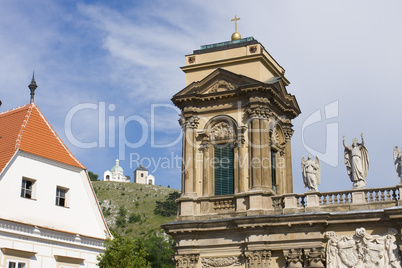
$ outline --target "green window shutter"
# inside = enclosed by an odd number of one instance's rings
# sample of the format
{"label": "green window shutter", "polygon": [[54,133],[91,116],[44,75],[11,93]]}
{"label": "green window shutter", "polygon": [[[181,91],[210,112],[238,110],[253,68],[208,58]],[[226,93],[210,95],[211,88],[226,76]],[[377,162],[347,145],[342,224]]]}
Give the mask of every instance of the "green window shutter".
{"label": "green window shutter", "polygon": [[234,150],[233,145],[229,145],[224,147],[222,146],[215,146],[214,151],[215,149],[214,158],[214,166],[215,188],[215,195],[219,195],[234,194]]}
{"label": "green window shutter", "polygon": [[271,151],[271,166],[272,182],[272,190],[276,193],[277,193],[277,189],[276,184],[277,184],[276,177],[276,153],[275,151]]}

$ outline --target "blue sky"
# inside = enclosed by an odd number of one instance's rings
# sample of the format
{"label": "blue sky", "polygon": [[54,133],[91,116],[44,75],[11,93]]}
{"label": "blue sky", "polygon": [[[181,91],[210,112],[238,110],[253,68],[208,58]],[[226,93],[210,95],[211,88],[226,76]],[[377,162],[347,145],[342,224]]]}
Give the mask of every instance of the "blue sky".
{"label": "blue sky", "polygon": [[[287,90],[296,96],[302,111],[301,115],[293,121],[295,131],[292,142],[293,172],[295,192],[304,192],[299,159],[315,151],[323,155],[320,191],[348,189],[352,187],[343,162],[342,136],[346,135],[348,145],[363,132],[370,157],[370,169],[367,179],[367,187],[393,186],[399,182],[393,166],[392,151],[395,145],[402,146],[402,128],[400,121],[402,93],[400,79],[402,68],[401,1],[395,1],[270,1],[126,1],[63,1],[41,0],[34,1],[4,0],[0,3],[0,71],[2,111],[28,103],[29,95],[28,85],[34,69],[38,87],[35,97],[36,103],[76,157],[90,170],[102,176],[104,171],[111,168],[119,154],[125,173],[132,177],[137,162],[131,160],[143,159],[156,178],[156,184],[180,189],[180,168],[176,167],[174,159],[181,156],[180,127],[178,123],[178,111],[173,108],[170,98],[184,87],[184,76],[179,67],[185,65],[184,56],[203,45],[229,40],[235,26],[231,21],[235,14],[239,17],[238,30],[244,37],[252,36],[262,43],[268,51],[286,70],[286,76],[291,83]],[[122,136],[136,148],[118,148]],[[77,141],[94,148],[79,148]],[[311,124],[319,113],[323,119]],[[70,133],[65,127],[71,123]]]}

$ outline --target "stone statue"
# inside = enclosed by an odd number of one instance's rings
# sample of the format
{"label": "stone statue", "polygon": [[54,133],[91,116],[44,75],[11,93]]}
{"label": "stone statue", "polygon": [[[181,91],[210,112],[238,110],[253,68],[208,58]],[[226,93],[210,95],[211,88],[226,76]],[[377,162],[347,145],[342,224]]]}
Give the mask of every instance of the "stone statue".
{"label": "stone statue", "polygon": [[367,148],[364,145],[364,137],[361,133],[362,143],[357,143],[358,139],[354,139],[351,146],[346,146],[345,141],[345,136],[343,136],[343,144],[345,148],[344,153],[345,163],[349,177],[353,183],[353,187],[358,188],[364,188],[366,184],[365,179],[367,175],[369,167],[369,160]]}
{"label": "stone statue", "polygon": [[319,185],[320,183],[320,162],[317,156],[316,156],[315,160],[313,160],[311,155],[309,155],[307,159],[307,160],[303,157],[301,161],[302,173],[303,177],[304,185],[309,188],[309,191],[318,191],[317,184]]}
{"label": "stone statue", "polygon": [[371,235],[367,234],[365,228],[357,228],[354,236],[342,235],[344,236],[336,236],[335,232],[330,231],[326,233],[327,245],[326,263],[328,268],[376,267],[381,268],[401,268],[401,259],[399,253],[398,244],[395,237],[399,232],[394,228],[389,228],[387,234],[381,235]]}
{"label": "stone statue", "polygon": [[398,148],[398,146],[395,146],[393,153],[394,159],[394,163],[396,170],[397,175],[400,179],[400,183],[402,183],[402,150],[401,152]]}

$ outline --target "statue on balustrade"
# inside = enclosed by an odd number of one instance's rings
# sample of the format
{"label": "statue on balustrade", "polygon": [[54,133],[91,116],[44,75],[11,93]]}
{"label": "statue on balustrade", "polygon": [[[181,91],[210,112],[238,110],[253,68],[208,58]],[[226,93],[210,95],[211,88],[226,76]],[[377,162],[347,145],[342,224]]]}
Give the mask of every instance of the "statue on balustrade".
{"label": "statue on balustrade", "polygon": [[321,184],[320,183],[320,162],[317,156],[316,156],[315,160],[313,160],[311,155],[309,155],[307,159],[307,160],[303,157],[301,161],[301,163],[303,179],[305,187],[309,188],[309,191],[318,191],[317,185]]}
{"label": "statue on balustrade", "polygon": [[345,163],[350,180],[353,182],[353,188],[363,188],[367,185],[365,179],[367,175],[369,167],[369,160],[367,148],[365,147],[363,134],[361,134],[362,143],[358,143],[358,141],[355,137],[351,146],[347,146],[345,143],[345,136],[343,136],[343,144],[345,148],[344,153]]}
{"label": "statue on balustrade", "polygon": [[402,184],[402,149],[401,152],[398,148],[398,146],[395,146],[393,154],[394,156],[394,163],[396,170],[397,175],[400,179],[400,183]]}

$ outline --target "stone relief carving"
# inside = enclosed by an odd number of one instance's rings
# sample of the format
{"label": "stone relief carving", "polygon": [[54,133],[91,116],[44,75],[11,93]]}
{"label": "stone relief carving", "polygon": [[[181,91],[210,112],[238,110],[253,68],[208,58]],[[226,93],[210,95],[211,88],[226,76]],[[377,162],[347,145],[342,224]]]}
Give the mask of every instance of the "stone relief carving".
{"label": "stone relief carving", "polygon": [[328,239],[327,246],[327,268],[331,268],[372,267],[384,268],[388,267],[397,268],[401,268],[401,260],[398,247],[395,236],[398,231],[394,228],[389,228],[388,233],[383,235],[367,235],[365,228],[357,228],[354,236],[336,236],[334,232],[326,232],[326,238]]}
{"label": "stone relief carving", "polygon": [[398,146],[395,146],[393,153],[394,163],[396,170],[397,175],[400,179],[400,183],[402,183],[402,150],[400,150],[399,151]]}
{"label": "stone relief carving", "polygon": [[261,265],[268,264],[270,257],[271,259],[271,255],[272,255],[270,250],[257,250],[259,251],[245,252],[244,254],[246,261],[246,267],[249,268],[254,268],[261,267]]}
{"label": "stone relief carving", "polygon": [[310,249],[303,249],[306,259],[305,267],[325,267],[324,262],[325,264],[325,252],[324,248],[314,248]]}
{"label": "stone relief carving", "polygon": [[240,257],[236,257],[235,256],[231,257],[216,257],[206,258],[202,258],[202,266],[203,268],[216,267],[222,267],[235,266],[239,266],[243,265],[241,263]]}
{"label": "stone relief carving", "polygon": [[235,89],[234,85],[231,84],[225,81],[221,80],[217,82],[210,88],[210,89],[208,93],[220,92],[229,90],[233,90]]}
{"label": "stone relief carving", "polygon": [[214,140],[231,139],[235,137],[235,133],[233,127],[228,124],[229,123],[224,122],[220,122],[213,126],[211,130],[211,138]]}
{"label": "stone relief carving", "polygon": [[199,254],[189,254],[187,255],[175,255],[173,258],[175,265],[176,268],[195,268],[197,265],[199,258]]}
{"label": "stone relief carving", "polygon": [[276,129],[278,128],[274,128],[271,135],[271,142],[276,145],[280,145],[280,135],[278,130]]}
{"label": "stone relief carving", "polygon": [[303,267],[302,256],[302,249],[290,249],[288,250],[283,250],[284,256],[286,260],[287,264],[287,267],[292,268],[299,268]]}
{"label": "stone relief carving", "polygon": [[320,184],[320,162],[317,156],[316,156],[315,160],[313,160],[311,155],[309,155],[307,159],[307,160],[303,157],[301,161],[302,172],[304,184],[304,186],[309,188],[310,191],[318,191],[318,187],[316,186]]}
{"label": "stone relief carving", "polygon": [[199,123],[199,117],[195,115],[193,116],[186,117],[186,118],[181,114],[180,116],[179,123],[182,128],[188,127],[193,128],[197,128],[197,127]]}
{"label": "stone relief carving", "polygon": [[343,138],[343,144],[345,148],[344,152],[345,164],[347,168],[347,171],[354,188],[365,188],[366,183],[365,179],[367,175],[369,167],[369,160],[367,148],[365,147],[364,142],[363,134],[361,133],[362,143],[357,143],[358,139],[354,139],[351,146],[347,146],[345,143],[345,135]]}

